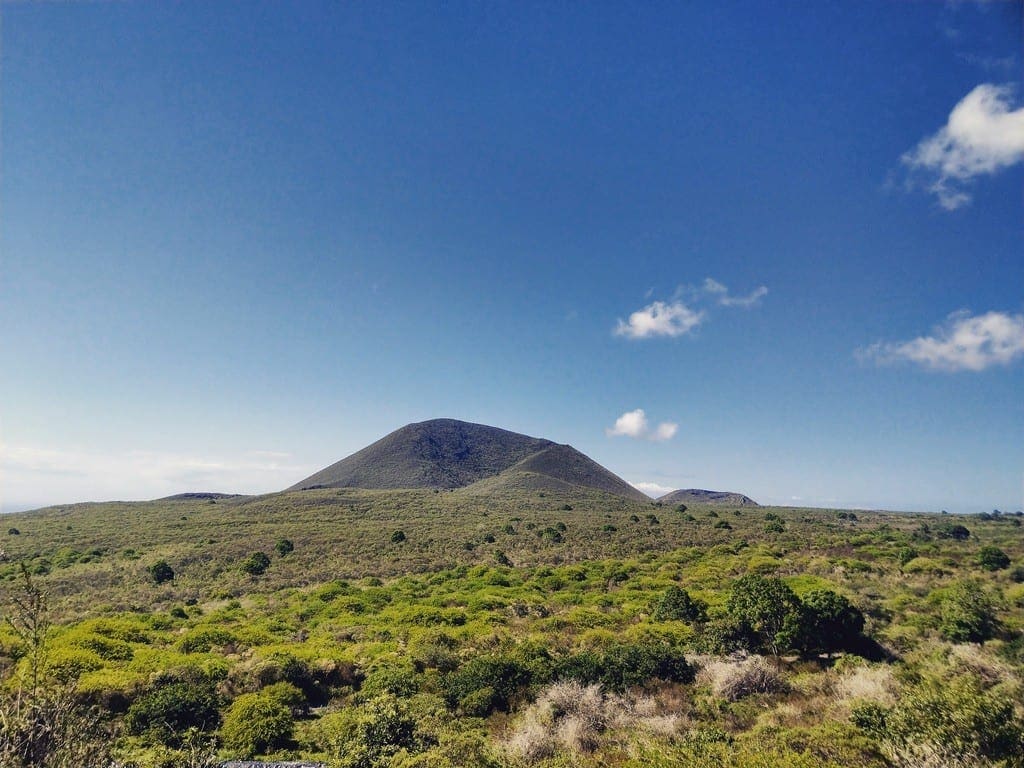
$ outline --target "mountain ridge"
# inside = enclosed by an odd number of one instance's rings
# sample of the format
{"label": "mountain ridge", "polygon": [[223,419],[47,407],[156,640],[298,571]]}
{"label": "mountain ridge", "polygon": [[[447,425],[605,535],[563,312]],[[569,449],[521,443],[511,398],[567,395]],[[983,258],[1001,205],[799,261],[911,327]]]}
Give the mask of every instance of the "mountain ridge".
{"label": "mountain ridge", "polygon": [[504,485],[539,489],[562,485],[594,489],[640,501],[648,498],[619,477],[571,446],[494,427],[451,419],[435,419],[406,425],[289,487],[287,491],[348,487],[372,489],[433,488],[441,490],[470,489],[478,483],[486,483],[477,491],[492,492]]}
{"label": "mountain ridge", "polygon": [[761,506],[755,501],[741,493],[726,491],[717,491],[701,489],[677,489],[657,498],[657,502],[664,504],[695,503],[700,504],[718,504],[742,506]]}

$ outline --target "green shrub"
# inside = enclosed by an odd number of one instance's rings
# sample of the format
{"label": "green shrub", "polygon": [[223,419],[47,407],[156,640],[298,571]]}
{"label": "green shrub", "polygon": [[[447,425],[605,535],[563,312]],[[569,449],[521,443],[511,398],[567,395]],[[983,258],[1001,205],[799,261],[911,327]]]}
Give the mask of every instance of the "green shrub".
{"label": "green shrub", "polygon": [[865,623],[864,615],[844,597],[830,590],[814,590],[804,595],[801,601],[804,609],[804,649],[812,651],[835,651],[852,649],[860,639]]}
{"label": "green shrub", "polygon": [[262,552],[254,552],[247,557],[240,565],[242,571],[251,575],[260,575],[264,573],[271,564],[269,556]]}
{"label": "green shrub", "polygon": [[962,676],[949,681],[930,681],[902,694],[898,703],[884,720],[889,739],[898,745],[908,747],[913,752],[915,747],[926,747],[952,765],[975,764],[988,760],[1019,759],[1024,752],[1024,724],[1016,713],[1012,699],[999,693],[984,690],[979,680],[971,676]]}
{"label": "green shrub", "polygon": [[799,644],[803,633],[803,615],[800,601],[790,588],[777,577],[767,578],[754,574],[741,577],[732,584],[726,607],[729,616],[732,620],[739,639],[743,640],[748,650],[756,652],[767,652],[776,655]]}
{"label": "green shrub", "polygon": [[983,642],[993,637],[998,627],[994,604],[979,583],[974,582],[963,582],[954,586],[944,598],[941,605],[940,633],[947,639],[953,642]]}
{"label": "green shrub", "polygon": [[400,543],[406,541],[406,534],[401,530],[397,530],[392,533],[390,539],[392,543]]}
{"label": "green shrub", "polygon": [[175,576],[175,572],[166,560],[161,560],[149,566],[147,570],[153,582],[157,584],[161,584],[173,580]]}
{"label": "green shrub", "polygon": [[275,549],[278,553],[280,557],[284,557],[294,551],[294,545],[292,541],[286,538],[280,538],[275,545]]}
{"label": "green shrub", "polygon": [[152,738],[172,746],[178,744],[181,736],[190,728],[206,731],[214,729],[220,721],[218,708],[219,700],[212,683],[194,680],[168,683],[148,692],[130,705],[124,720],[127,733],[138,735],[147,734]]}
{"label": "green shrub", "polygon": [[706,603],[700,600],[694,599],[683,589],[674,585],[669,587],[663,595],[654,613],[654,619],[661,621],[676,620],[690,622],[701,622],[706,620]]}
{"label": "green shrub", "polygon": [[971,533],[966,527],[960,524],[946,523],[936,526],[935,531],[935,535],[941,539],[952,539],[962,541],[970,538]]}
{"label": "green shrub", "polygon": [[454,708],[471,694],[489,688],[492,692],[487,712],[497,710],[508,711],[511,701],[519,691],[529,685],[532,679],[531,671],[521,660],[508,656],[491,655],[474,657],[448,676],[443,681],[444,694],[449,706]]}
{"label": "green shrub", "polygon": [[339,768],[385,768],[392,765],[391,758],[401,751],[411,754],[422,752],[435,742],[417,728],[417,720],[405,702],[385,695],[368,702],[362,707],[351,707],[336,713],[325,715],[317,726],[329,757],[334,758],[331,764]]}
{"label": "green shrub", "polygon": [[984,570],[993,571],[1009,568],[1011,561],[1004,551],[997,547],[990,545],[986,545],[981,548],[978,555],[978,563]]}
{"label": "green shrub", "polygon": [[287,746],[291,738],[294,726],[293,716],[289,707],[274,696],[261,693],[253,693],[240,695],[232,704],[224,718],[221,734],[225,747],[241,756],[248,757]]}

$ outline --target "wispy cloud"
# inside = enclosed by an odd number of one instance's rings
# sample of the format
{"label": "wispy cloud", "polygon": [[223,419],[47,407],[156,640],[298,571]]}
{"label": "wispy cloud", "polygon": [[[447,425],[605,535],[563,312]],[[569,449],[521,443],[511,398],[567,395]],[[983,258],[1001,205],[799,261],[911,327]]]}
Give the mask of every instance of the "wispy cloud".
{"label": "wispy cloud", "polygon": [[[726,285],[708,276],[700,287],[684,286],[678,288],[671,301],[655,301],[630,314],[627,320],[619,319],[614,329],[615,335],[633,339],[643,339],[661,336],[676,337],[691,334],[705,322],[709,315],[707,307],[712,304],[727,307],[749,308],[757,305],[768,292],[767,286],[760,286],[747,295],[733,296]],[[653,291],[648,291],[644,298],[649,298]]]}
{"label": "wispy cloud", "polygon": [[971,198],[966,188],[978,177],[989,175],[1024,161],[1024,108],[1011,109],[1013,87],[1009,85],[982,84],[976,87],[953,108],[946,125],[902,156],[901,160],[911,174],[907,181],[911,187],[921,185],[937,197],[940,205],[947,210],[954,210],[968,204]]}
{"label": "wispy cloud", "polygon": [[705,279],[703,286],[703,291],[714,296],[718,304],[722,306],[748,308],[757,305],[764,296],[768,294],[767,286],[760,286],[745,296],[734,296],[730,295],[728,287],[710,277]]}
{"label": "wispy cloud", "polygon": [[606,429],[606,434],[611,437],[621,436],[657,442],[666,441],[674,437],[678,430],[678,424],[671,422],[662,422],[652,429],[648,422],[644,409],[636,409],[625,413],[617,418],[613,427]]}
{"label": "wispy cloud", "polygon": [[275,451],[255,450],[231,456],[206,456],[147,451],[106,452],[44,448],[35,446],[0,444],[0,504],[36,505],[91,500],[155,498],[185,491],[213,491],[259,493],[282,489],[311,471],[310,467],[296,465],[289,454]]}
{"label": "wispy cloud", "polygon": [[675,488],[661,485],[653,482],[640,481],[629,483],[634,487],[653,498],[657,498],[675,490]]}
{"label": "wispy cloud", "polygon": [[693,310],[681,301],[677,300],[670,303],[656,301],[630,314],[628,321],[618,320],[614,334],[634,339],[642,339],[657,336],[676,337],[690,333],[700,325],[706,315],[703,311]]}
{"label": "wispy cloud", "polygon": [[997,365],[1007,365],[1024,355],[1024,316],[993,311],[973,317],[966,309],[949,315],[945,324],[936,328],[932,334],[901,342],[879,342],[856,352],[859,359],[880,364],[907,362],[918,364],[930,370],[943,371],[981,371]]}

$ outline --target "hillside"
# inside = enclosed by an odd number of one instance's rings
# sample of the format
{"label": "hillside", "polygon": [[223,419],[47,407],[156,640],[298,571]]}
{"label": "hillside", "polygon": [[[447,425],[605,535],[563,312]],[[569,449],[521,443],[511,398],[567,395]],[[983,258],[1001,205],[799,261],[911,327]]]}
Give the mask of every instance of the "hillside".
{"label": "hillside", "polygon": [[[33,658],[44,658],[51,672],[44,695],[75,694],[58,713],[102,714],[92,730],[75,728],[76,744],[113,750],[118,762],[78,759],[53,764],[184,768],[255,756],[306,760],[351,768],[371,726],[415,752],[415,761],[362,763],[380,768],[416,765],[554,768],[558,766],[644,768],[677,765],[909,768],[884,756],[904,744],[927,743],[934,712],[949,712],[965,735],[955,761],[929,764],[1011,767],[1024,737],[1024,722],[1015,706],[1024,676],[1020,647],[1024,620],[1024,543],[1019,515],[975,517],[689,504],[686,512],[574,484],[594,481],[594,466],[570,447],[551,445],[491,477],[455,491],[334,488],[251,496],[67,505],[6,516],[0,535],[0,615],[15,621],[0,623],[0,716],[17,714],[21,699],[6,694],[27,678]],[[751,595],[768,596],[802,632],[796,638],[731,630],[750,626]],[[36,586],[48,596],[50,631],[35,657],[19,628]],[[597,718],[584,743],[560,738],[578,712]],[[203,715],[195,741],[182,744],[182,713]],[[517,744],[546,744],[548,758],[526,762]],[[248,724],[273,726],[259,743],[241,740]],[[897,727],[880,731],[872,727],[878,714]],[[988,745],[984,761],[973,759],[974,744]],[[6,760],[0,735],[0,767],[26,765]]]}
{"label": "hillside", "polygon": [[719,504],[737,506],[755,507],[760,506],[757,502],[740,493],[724,491],[715,491],[700,489],[680,489],[659,497],[657,501],[663,504]]}
{"label": "hillside", "polygon": [[408,425],[292,486],[289,491],[324,488],[405,489],[451,489],[471,487],[482,481],[488,482],[475,490],[481,493],[492,493],[507,486],[522,489],[555,489],[570,490],[575,487],[598,490],[643,502],[645,496],[620,478],[572,447],[488,426],[447,419],[437,419]]}

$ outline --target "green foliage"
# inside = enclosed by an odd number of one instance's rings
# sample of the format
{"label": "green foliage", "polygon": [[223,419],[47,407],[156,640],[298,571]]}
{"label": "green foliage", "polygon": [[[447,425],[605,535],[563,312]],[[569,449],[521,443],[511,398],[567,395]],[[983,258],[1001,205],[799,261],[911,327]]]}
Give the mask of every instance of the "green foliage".
{"label": "green foliage", "polygon": [[391,765],[391,758],[401,751],[413,754],[423,751],[432,744],[432,740],[418,728],[417,721],[407,704],[393,696],[382,695],[359,707],[348,708],[339,712],[325,716],[319,725],[326,751],[338,768],[385,768]]}
{"label": "green foliage", "polygon": [[1010,559],[1003,550],[998,547],[991,545],[985,545],[979,550],[978,557],[978,563],[984,570],[991,571],[1002,570],[1008,568],[1011,562]]}
{"label": "green foliage", "polygon": [[263,552],[254,552],[241,562],[240,567],[243,572],[253,576],[263,574],[271,564],[270,557]]}
{"label": "green foliage", "polygon": [[406,534],[401,530],[397,530],[392,533],[390,539],[392,543],[400,543],[406,541]]}
{"label": "green foliage", "polygon": [[212,682],[193,679],[186,681],[170,682],[144,694],[129,707],[124,720],[127,731],[132,734],[147,735],[150,739],[173,746],[180,743],[180,736],[192,727],[205,732],[216,727],[220,723],[219,699]]}
{"label": "green foliage", "polygon": [[799,644],[803,630],[803,615],[800,601],[790,588],[780,579],[751,574],[733,582],[726,607],[729,618],[734,622],[736,633],[744,642],[749,651],[766,652],[776,655]]}
{"label": "green foliage", "polygon": [[674,585],[668,588],[662,596],[654,613],[654,619],[661,621],[676,620],[690,622],[704,622],[707,617],[706,612],[707,606],[704,601],[693,599],[687,591]]}
{"label": "green foliage", "polygon": [[864,615],[844,597],[830,590],[814,590],[805,594],[801,600],[804,612],[804,646],[806,650],[830,652],[854,648],[860,639],[865,623]]}
{"label": "green foliage", "polygon": [[955,524],[948,521],[934,527],[934,532],[937,538],[944,539],[953,539],[959,541],[969,540],[971,533],[963,524]]}
{"label": "green foliage", "polygon": [[279,696],[272,692],[243,694],[234,701],[225,715],[221,733],[225,747],[240,756],[248,757],[287,746],[292,736],[294,724],[291,708],[281,701]]}
{"label": "green foliage", "polygon": [[275,549],[280,557],[284,557],[294,551],[294,544],[290,539],[284,538],[280,538],[275,544]]}
{"label": "green foliage", "polygon": [[897,554],[897,560],[901,566],[905,566],[920,555],[915,548],[907,546],[908,547],[902,547]]}
{"label": "green foliage", "polygon": [[945,760],[947,764],[974,764],[986,760],[1019,760],[1024,753],[1024,725],[1009,696],[983,688],[979,680],[972,676],[961,676],[949,681],[929,681],[904,694],[896,706],[885,718],[887,737],[897,744],[911,749],[925,747]]}
{"label": "green foliage", "polygon": [[166,560],[160,560],[146,568],[149,574],[154,583],[161,584],[173,580],[175,576],[173,568],[168,564]]}
{"label": "green foliage", "polygon": [[979,583],[970,581],[960,583],[951,588],[943,600],[941,606],[940,631],[945,638],[954,642],[983,642],[994,637],[998,624],[994,604]]}
{"label": "green foliage", "polygon": [[[477,694],[471,701],[475,710],[486,710],[488,713],[495,710],[507,711],[513,698],[532,681],[533,676],[530,669],[520,660],[509,656],[490,655],[474,657],[443,679],[444,696],[450,707],[457,707],[472,694]],[[486,707],[482,707],[479,692],[487,688],[491,695]]]}

